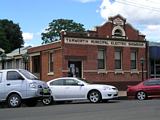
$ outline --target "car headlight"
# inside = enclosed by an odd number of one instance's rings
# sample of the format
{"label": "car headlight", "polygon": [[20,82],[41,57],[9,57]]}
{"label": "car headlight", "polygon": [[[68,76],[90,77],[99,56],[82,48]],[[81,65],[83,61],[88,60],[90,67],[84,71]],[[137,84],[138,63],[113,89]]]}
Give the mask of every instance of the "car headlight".
{"label": "car headlight", "polygon": [[37,83],[33,82],[34,83],[30,83],[29,86],[31,88],[37,88]]}
{"label": "car headlight", "polygon": [[103,90],[112,90],[112,88],[108,87],[103,87]]}

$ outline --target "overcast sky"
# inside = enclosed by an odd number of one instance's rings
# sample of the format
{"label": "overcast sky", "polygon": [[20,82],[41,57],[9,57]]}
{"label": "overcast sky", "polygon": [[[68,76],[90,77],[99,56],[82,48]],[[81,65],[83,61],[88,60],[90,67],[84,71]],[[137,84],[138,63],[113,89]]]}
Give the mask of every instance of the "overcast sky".
{"label": "overcast sky", "polygon": [[57,19],[61,18],[72,19],[76,22],[82,23],[86,29],[91,29],[98,25],[102,24],[108,20],[108,17],[113,16],[117,14],[121,14],[125,18],[127,19],[127,22],[131,24],[135,28],[145,35],[147,40],[151,41],[160,42],[160,1],[156,0],[1,0],[0,9],[0,19],[6,19],[13,20],[14,23],[18,23],[21,28],[25,42],[25,46],[28,45],[36,46],[41,44],[42,42],[41,38],[41,34],[48,25],[53,19]]}

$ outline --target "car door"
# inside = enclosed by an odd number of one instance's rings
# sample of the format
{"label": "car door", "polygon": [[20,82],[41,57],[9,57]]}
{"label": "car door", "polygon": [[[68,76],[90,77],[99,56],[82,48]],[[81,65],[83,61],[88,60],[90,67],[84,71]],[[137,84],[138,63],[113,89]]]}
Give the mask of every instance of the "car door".
{"label": "car door", "polygon": [[144,83],[144,89],[146,93],[150,96],[152,96],[157,95],[158,89],[159,85],[158,87],[157,80],[152,79],[150,80],[149,80],[145,82]]}
{"label": "car door", "polygon": [[156,80],[156,84],[155,88],[156,90],[155,94],[156,96],[160,96],[160,80],[158,79]]}
{"label": "car door", "polygon": [[52,92],[52,97],[53,95],[54,100],[61,100],[66,99],[65,88],[64,84],[64,80],[63,79],[60,79],[52,81],[49,83],[49,86]]}
{"label": "car door", "polygon": [[16,92],[20,94],[22,97],[26,97],[27,93],[27,89],[26,86],[27,88],[26,84],[26,80],[24,80],[24,78],[16,71],[7,71],[5,86],[5,90],[7,95],[12,92]]}
{"label": "car door", "polygon": [[4,73],[0,72],[0,101],[5,99],[5,95],[4,82],[2,80],[2,74]]}
{"label": "car door", "polygon": [[78,83],[80,83],[80,81],[78,81],[75,79],[71,79],[67,78],[69,79],[65,79],[65,90],[66,98],[70,100],[77,99],[85,99],[86,91],[86,86]]}

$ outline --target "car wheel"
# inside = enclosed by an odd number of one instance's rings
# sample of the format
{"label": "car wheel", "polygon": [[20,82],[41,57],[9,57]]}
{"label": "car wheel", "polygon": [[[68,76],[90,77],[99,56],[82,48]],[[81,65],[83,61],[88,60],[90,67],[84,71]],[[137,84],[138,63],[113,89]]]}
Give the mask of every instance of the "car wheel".
{"label": "car wheel", "polygon": [[101,95],[99,91],[94,90],[90,92],[89,91],[88,98],[90,101],[90,102],[95,103],[99,102],[101,99]]}
{"label": "car wheel", "polygon": [[143,91],[139,91],[139,93],[138,91],[136,96],[138,100],[145,100],[147,98],[147,94]]}
{"label": "car wheel", "polygon": [[7,101],[8,105],[8,107],[13,108],[22,106],[21,105],[21,97],[17,94],[12,94],[8,97]]}
{"label": "car wheel", "polygon": [[43,98],[42,101],[43,105],[51,105],[53,101],[53,98],[51,97],[46,97],[48,98]]}

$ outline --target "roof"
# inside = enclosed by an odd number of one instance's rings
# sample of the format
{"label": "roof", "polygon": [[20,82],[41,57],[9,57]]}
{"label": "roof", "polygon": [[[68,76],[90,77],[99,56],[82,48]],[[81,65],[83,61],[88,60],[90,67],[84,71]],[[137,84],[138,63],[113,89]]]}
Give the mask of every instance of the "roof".
{"label": "roof", "polygon": [[1,52],[5,52],[5,49],[4,51],[1,47],[0,50]]}
{"label": "roof", "polygon": [[[22,56],[20,55],[26,54],[28,49],[32,47],[30,46],[25,46],[27,47],[18,48],[7,54],[5,55],[7,56],[6,59],[11,59],[16,56]],[[0,59],[1,61],[1,57]]]}
{"label": "roof", "polygon": [[61,44],[61,40],[57,40],[59,41],[56,41],[46,44],[34,47],[28,49],[28,54],[36,53],[42,51],[54,49],[58,48],[62,46]]}
{"label": "roof", "polygon": [[21,55],[27,53],[27,51],[30,47],[31,49],[31,46],[27,46],[27,47],[18,48],[7,54],[6,55],[10,57],[15,57],[13,56]]}
{"label": "roof", "polygon": [[126,21],[126,17],[125,19],[122,15],[118,14],[117,15],[108,17],[108,20],[112,20],[119,17],[120,18],[125,21]]}

